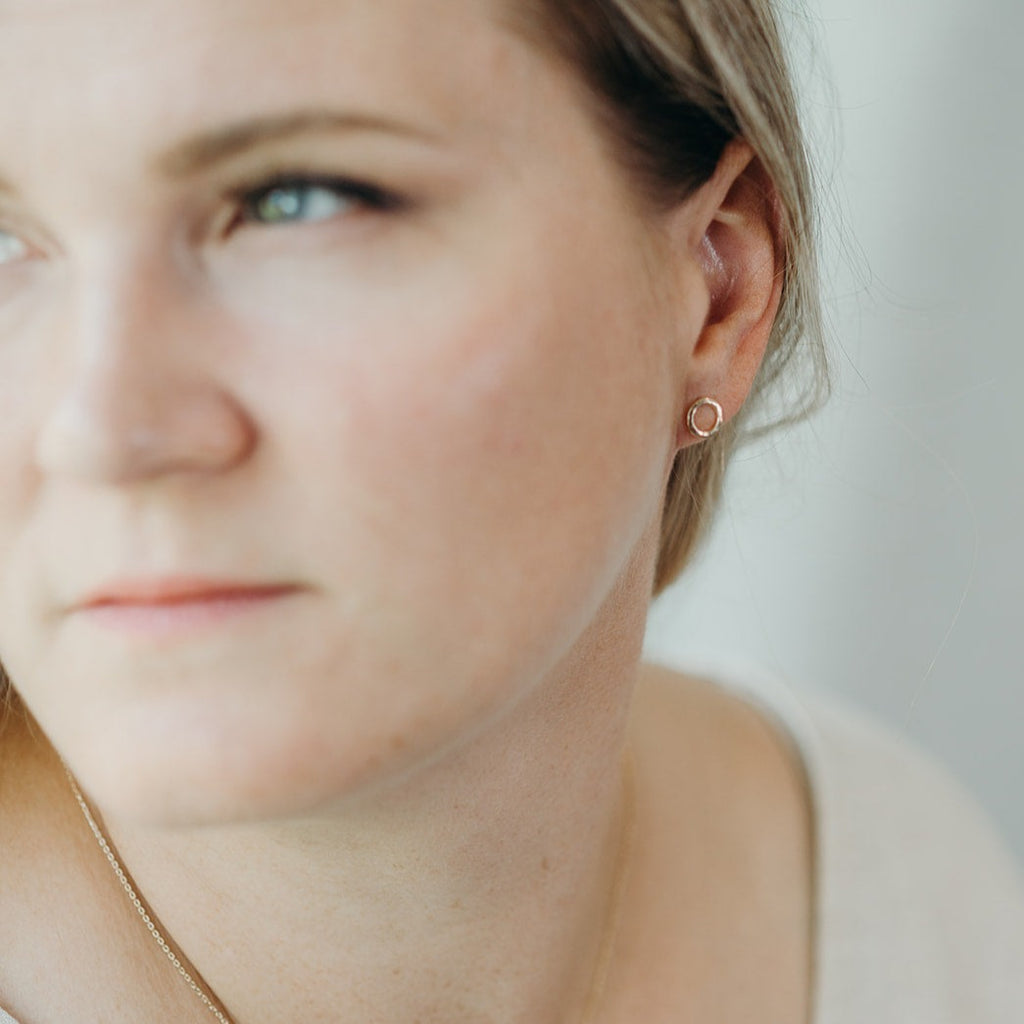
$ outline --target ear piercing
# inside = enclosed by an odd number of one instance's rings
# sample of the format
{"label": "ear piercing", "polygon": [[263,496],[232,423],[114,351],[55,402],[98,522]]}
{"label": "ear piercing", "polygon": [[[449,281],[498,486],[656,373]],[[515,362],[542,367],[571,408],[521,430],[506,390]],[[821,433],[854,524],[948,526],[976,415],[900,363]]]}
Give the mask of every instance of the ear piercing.
{"label": "ear piercing", "polygon": [[[709,397],[701,397],[690,408],[687,415],[687,423],[690,433],[698,439],[705,440],[713,437],[719,432],[725,421],[724,410],[718,402]],[[698,422],[698,417],[706,408],[713,413],[713,421],[710,426],[701,426]],[[702,417],[706,423],[707,417]]]}

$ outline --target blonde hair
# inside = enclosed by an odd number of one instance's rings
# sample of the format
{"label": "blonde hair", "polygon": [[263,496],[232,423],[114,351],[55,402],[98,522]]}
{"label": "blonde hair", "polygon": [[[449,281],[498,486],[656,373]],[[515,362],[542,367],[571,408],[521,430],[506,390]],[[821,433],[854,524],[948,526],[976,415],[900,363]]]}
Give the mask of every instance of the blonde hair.
{"label": "blonde hair", "polygon": [[782,300],[763,364],[746,408],[713,440],[682,450],[675,461],[664,504],[655,594],[670,584],[684,568],[707,529],[721,494],[728,457],[742,437],[763,433],[768,424],[754,425],[758,406],[801,350],[813,369],[775,424],[796,420],[818,404],[827,388],[817,257],[817,233],[811,172],[784,45],[771,0],[524,0],[515,17],[532,40],[556,52],[577,70],[596,101],[597,113],[610,132],[620,158],[656,203],[678,203],[710,178],[728,142],[740,138],[750,145],[776,193],[784,258]]}

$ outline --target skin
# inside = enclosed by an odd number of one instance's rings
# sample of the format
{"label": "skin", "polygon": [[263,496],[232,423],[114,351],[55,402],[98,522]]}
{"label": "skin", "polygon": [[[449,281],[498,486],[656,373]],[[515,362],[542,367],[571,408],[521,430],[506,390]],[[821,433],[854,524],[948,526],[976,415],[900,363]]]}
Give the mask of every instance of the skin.
{"label": "skin", "polygon": [[[12,726],[4,745],[0,813],[12,826],[0,932],[0,1000],[26,1023],[72,1017],[85,1004],[109,1021],[208,1017],[140,927],[70,800],[55,751],[73,768],[162,924],[240,1024],[280,1021],[561,1021],[579,1018],[604,934],[627,814],[622,765],[631,757],[637,838],[600,1020],[672,1019],[733,1006],[737,1021],[770,1007],[801,1020],[807,986],[807,820],[798,774],[779,742],[751,713],[694,682],[671,685],[638,666],[664,490],[689,403],[711,393],[733,416],[747,395],[778,304],[777,236],[765,185],[744,146],[731,147],[713,181],[676,210],[650,210],[613,157],[572,72],[516,35],[485,0],[217,0],[0,0],[0,94],[20,97],[0,111],[0,314],[0,653],[38,728]],[[288,596],[209,623],[132,635],[80,610],[86,596],[117,578],[192,574],[293,587]],[[310,217],[258,224],[236,193],[280,174],[352,179],[400,198],[384,205],[319,189]],[[197,166],[195,138],[312,110],[342,116]],[[81,933],[97,938],[44,993],[32,965],[67,960]],[[125,975],[152,980],[123,995]]]}

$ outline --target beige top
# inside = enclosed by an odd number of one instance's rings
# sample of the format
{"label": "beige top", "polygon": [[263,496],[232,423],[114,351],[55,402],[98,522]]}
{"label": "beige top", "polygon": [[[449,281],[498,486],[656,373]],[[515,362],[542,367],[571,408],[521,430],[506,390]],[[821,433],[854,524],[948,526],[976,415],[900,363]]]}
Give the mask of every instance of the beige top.
{"label": "beige top", "polygon": [[777,683],[742,673],[743,685],[733,673],[727,687],[751,700],[791,737],[805,765],[811,789],[815,824],[817,891],[814,1024],[1022,1024],[1024,1020],[1024,876],[972,798],[935,763],[881,726],[818,696],[797,695]]}
{"label": "beige top", "polygon": [[[1018,870],[973,801],[935,765],[883,729],[820,698],[800,697],[774,682],[743,671],[722,685],[750,700],[791,739],[806,768],[812,795],[816,842],[815,1024],[1021,1024],[1024,1020],[1024,883]],[[19,1024],[1,1009],[0,1024]]]}

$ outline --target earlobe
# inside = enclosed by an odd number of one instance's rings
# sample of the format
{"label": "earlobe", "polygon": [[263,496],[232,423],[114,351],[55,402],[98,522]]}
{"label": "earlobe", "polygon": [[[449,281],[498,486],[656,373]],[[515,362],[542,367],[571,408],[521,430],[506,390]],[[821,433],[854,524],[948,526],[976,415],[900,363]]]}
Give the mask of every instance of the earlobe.
{"label": "earlobe", "polygon": [[[690,245],[706,287],[707,309],[705,320],[691,349],[686,378],[680,397],[682,410],[689,409],[700,395],[715,395],[726,420],[736,415],[745,401],[761,364],[781,300],[784,258],[783,232],[776,189],[746,143],[733,143],[726,151],[713,178],[693,198]],[[693,431],[681,432],[681,444],[694,441]]]}

